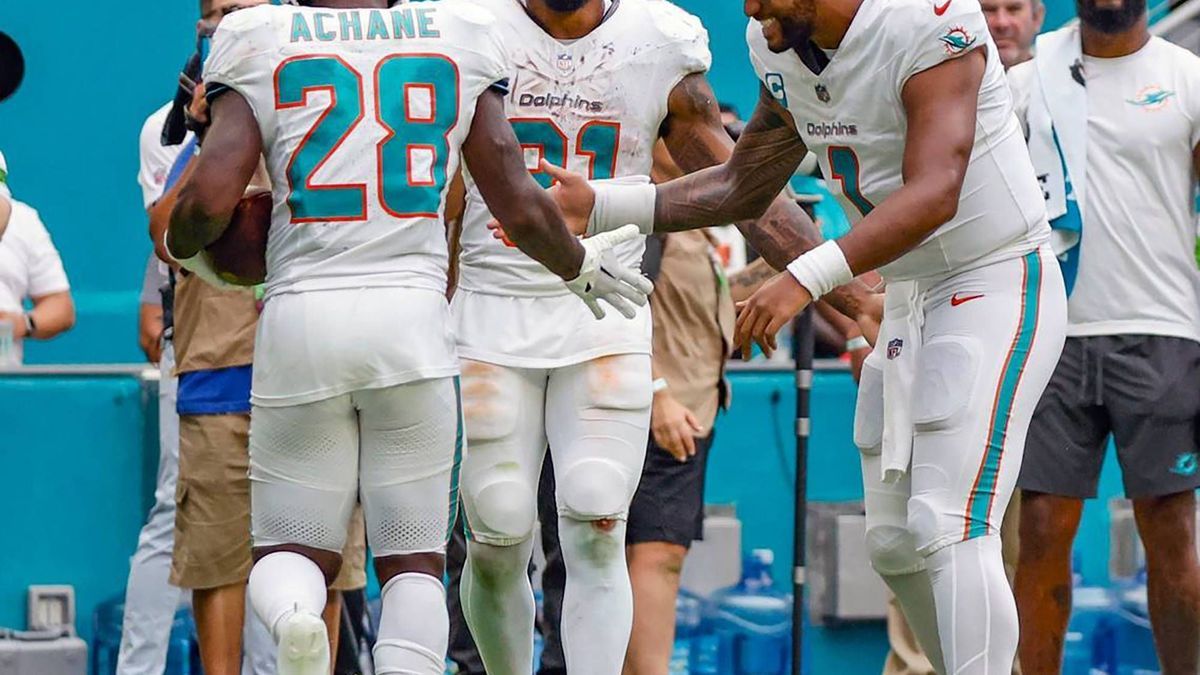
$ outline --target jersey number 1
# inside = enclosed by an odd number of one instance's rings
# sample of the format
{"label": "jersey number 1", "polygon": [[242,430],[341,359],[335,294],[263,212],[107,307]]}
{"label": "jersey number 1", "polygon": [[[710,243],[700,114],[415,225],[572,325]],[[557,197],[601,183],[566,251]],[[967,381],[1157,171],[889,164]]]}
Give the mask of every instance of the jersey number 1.
{"label": "jersey number 1", "polygon": [[[377,121],[387,133],[375,148],[379,205],[388,213],[398,218],[437,217],[447,179],[450,152],[448,135],[459,120],[459,79],[457,65],[446,56],[434,54],[396,54],[381,60],[374,72],[375,108]],[[285,60],[275,72],[275,106],[278,111],[306,107],[311,92],[328,91],[330,103],[299,143],[287,167],[291,222],[360,221],[368,218],[366,183],[314,184],[313,175],[330,162],[350,167],[364,160],[360,156],[336,156],[340,146],[365,117],[363,76],[340,57],[329,55],[308,55]]]}
{"label": "jersey number 1", "polygon": [[833,179],[839,181],[842,193],[847,197],[860,213],[864,217],[872,211],[875,206],[862,194],[861,187],[860,163],[856,153],[852,148],[844,146],[830,146],[828,150],[828,157]]}

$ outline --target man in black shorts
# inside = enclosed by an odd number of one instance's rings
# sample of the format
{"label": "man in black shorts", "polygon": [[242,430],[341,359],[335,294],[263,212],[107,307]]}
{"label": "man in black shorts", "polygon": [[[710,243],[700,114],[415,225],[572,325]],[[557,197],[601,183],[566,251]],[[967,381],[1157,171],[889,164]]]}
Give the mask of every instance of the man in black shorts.
{"label": "man in black shorts", "polygon": [[[1200,673],[1200,573],[1195,540],[1195,490],[1200,484],[1196,434],[1200,397],[1200,281],[1194,260],[1197,168],[1200,164],[1200,58],[1149,34],[1145,0],[1077,0],[1081,25],[1039,37],[1034,60],[1009,70],[1018,114],[1026,123],[1032,157],[1042,176],[1051,217],[1068,222],[1075,193],[1080,230],[1060,229],[1056,246],[1068,283],[1068,339],[1054,375],[1034,413],[1018,484],[1023,491],[1016,595],[1021,625],[1020,662],[1025,673],[1059,672],[1071,606],[1071,552],[1084,500],[1095,496],[1109,435],[1115,439],[1126,495],[1133,500],[1137,525],[1146,550],[1150,616],[1163,673]],[[1039,149],[1057,146],[1065,156],[1066,180],[1056,177],[1059,154],[1039,158]]]}

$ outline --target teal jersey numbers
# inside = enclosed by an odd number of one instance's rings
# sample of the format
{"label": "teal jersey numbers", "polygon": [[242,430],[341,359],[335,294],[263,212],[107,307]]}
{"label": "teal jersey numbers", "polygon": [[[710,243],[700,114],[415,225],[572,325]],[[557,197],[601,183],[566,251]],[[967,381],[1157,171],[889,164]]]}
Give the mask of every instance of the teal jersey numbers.
{"label": "teal jersey numbers", "polygon": [[[459,121],[459,78],[457,66],[448,57],[435,54],[394,54],[382,60],[374,71],[375,111],[378,123],[388,132],[376,150],[379,202],[382,209],[397,218],[438,217],[451,155],[449,135]],[[314,55],[297,57],[282,63],[275,73],[276,109],[307,107],[310,93],[322,90],[329,91],[329,104],[303,138],[287,166],[289,193],[287,199],[293,223],[359,221],[368,219],[367,184],[317,185],[312,177],[325,165],[364,118],[364,77],[339,56]]]}
{"label": "teal jersey numbers", "polygon": [[380,124],[390,132],[379,148],[380,200],[384,210],[397,217],[438,217],[442,191],[446,184],[450,151],[449,134],[458,121],[459,79],[456,65],[444,56],[429,54],[398,54],[382,61],[376,71],[377,112]]}
{"label": "teal jersey numbers", "polygon": [[[606,121],[590,121],[581,128],[574,142],[575,154],[588,159],[588,178],[594,180],[614,178],[621,128],[619,123]],[[571,146],[567,136],[553,120],[548,118],[511,118],[510,122],[521,146],[527,150],[535,150],[540,158],[560,167],[567,167]],[[536,166],[530,170],[535,179],[544,187],[549,188],[552,183],[551,177]]]}
{"label": "teal jersey numbers", "polygon": [[287,201],[292,213],[292,222],[355,221],[367,219],[366,184],[335,185],[313,185],[312,176],[325,164],[363,118],[362,78],[348,63],[336,56],[301,56],[283,62],[276,71],[276,110],[307,107],[310,93],[321,90],[328,90],[331,103],[308,132],[293,155],[287,167],[289,194]]}
{"label": "teal jersey numbers", "polygon": [[829,163],[831,168],[832,178],[840,183],[841,191],[864,217],[872,211],[875,206],[863,195],[861,187],[860,163],[856,153],[852,148],[844,146],[830,146],[828,150]]}

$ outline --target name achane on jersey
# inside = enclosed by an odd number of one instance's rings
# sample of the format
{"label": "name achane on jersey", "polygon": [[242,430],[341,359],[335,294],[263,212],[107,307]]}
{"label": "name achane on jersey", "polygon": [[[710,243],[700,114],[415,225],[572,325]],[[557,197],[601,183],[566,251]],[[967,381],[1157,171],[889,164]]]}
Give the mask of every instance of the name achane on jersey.
{"label": "name achane on jersey", "polygon": [[365,15],[359,11],[319,12],[315,13],[295,12],[292,19],[291,42],[384,40],[395,39],[438,38],[441,34],[434,24],[437,7],[406,7],[389,10],[373,10]]}

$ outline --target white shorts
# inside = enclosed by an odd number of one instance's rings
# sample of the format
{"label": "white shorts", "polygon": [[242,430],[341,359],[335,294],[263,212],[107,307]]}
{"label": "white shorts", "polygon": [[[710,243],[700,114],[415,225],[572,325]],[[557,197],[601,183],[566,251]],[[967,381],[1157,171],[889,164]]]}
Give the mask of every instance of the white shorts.
{"label": "white shorts", "polygon": [[253,539],[255,547],[294,544],[341,552],[351,512],[357,500],[363,503],[369,545],[376,557],[414,553],[443,551],[457,510],[458,472],[464,445],[457,377],[414,382],[383,389],[358,391],[311,403],[284,407],[253,407],[250,442],[250,467]]}
{"label": "white shorts", "polygon": [[472,451],[464,462],[462,486],[468,529],[473,539],[497,546],[514,545],[532,536],[536,515],[536,497],[547,441],[553,454],[559,514],[580,520],[625,519],[641,476],[647,443],[652,392],[650,359],[648,355],[627,354],[600,358],[577,365],[554,369],[515,368],[464,360],[463,397],[468,436]]}
{"label": "white shorts", "polygon": [[950,544],[989,534],[997,534],[1016,482],[1033,411],[1054,370],[1065,339],[1066,298],[1058,263],[1047,247],[1027,255],[931,282],[917,282],[921,328],[912,389],[905,397],[910,408],[912,448],[910,471],[895,483],[882,481],[879,456],[884,439],[884,393],[887,362],[912,345],[897,343],[897,329],[886,316],[876,348],[864,365],[856,413],[855,443],[863,450],[868,523],[904,523],[915,536],[917,551],[926,556]]}
{"label": "white shorts", "polygon": [[406,287],[376,287],[277,294],[268,298],[257,328],[251,403],[261,407],[295,406],[366,389],[375,389],[426,379],[451,377],[458,374],[458,363],[450,323],[448,303],[440,292]]}
{"label": "white shorts", "polygon": [[542,369],[563,367],[614,354],[650,354],[652,323],[649,305],[639,309],[637,316],[631,320],[606,305],[607,316],[597,321],[584,303],[573,294],[535,297],[494,295],[459,289],[453,298],[452,313],[459,354],[464,359],[520,368]]}

